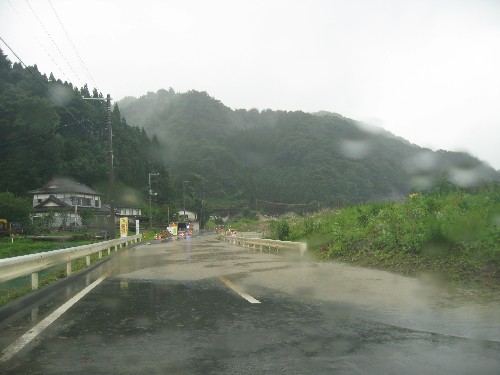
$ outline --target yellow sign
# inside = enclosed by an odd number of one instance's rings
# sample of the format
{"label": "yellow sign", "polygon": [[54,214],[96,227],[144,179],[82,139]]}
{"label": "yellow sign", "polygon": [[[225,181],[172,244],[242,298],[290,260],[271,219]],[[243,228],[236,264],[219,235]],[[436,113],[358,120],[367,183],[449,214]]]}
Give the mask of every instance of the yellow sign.
{"label": "yellow sign", "polygon": [[176,223],[171,223],[170,225],[170,229],[169,231],[172,235],[177,236],[178,234],[178,227]]}
{"label": "yellow sign", "polygon": [[128,235],[128,218],[124,217],[126,218],[120,218],[120,237],[127,237]]}

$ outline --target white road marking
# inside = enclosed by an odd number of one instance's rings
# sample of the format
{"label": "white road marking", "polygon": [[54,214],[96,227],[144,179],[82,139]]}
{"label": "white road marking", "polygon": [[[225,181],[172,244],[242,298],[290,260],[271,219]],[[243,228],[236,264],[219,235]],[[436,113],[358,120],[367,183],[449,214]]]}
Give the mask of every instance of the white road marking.
{"label": "white road marking", "polygon": [[219,278],[223,283],[234,291],[249,302],[252,303],[256,304],[257,303],[261,303],[261,302],[250,295],[243,291],[229,280],[221,276]]}
{"label": "white road marking", "polygon": [[108,275],[104,275],[85,288],[41,321],[35,326],[3,351],[0,357],[0,363],[5,362],[11,358],[34,339],[37,336],[72,306],[82,298],[105,279]]}

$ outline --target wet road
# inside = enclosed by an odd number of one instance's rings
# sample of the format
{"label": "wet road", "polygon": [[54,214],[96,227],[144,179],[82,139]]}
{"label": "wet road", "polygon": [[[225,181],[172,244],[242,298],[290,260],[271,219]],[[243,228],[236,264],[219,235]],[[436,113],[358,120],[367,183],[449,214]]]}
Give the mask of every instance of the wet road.
{"label": "wet road", "polygon": [[141,245],[118,254],[91,273],[75,277],[73,282],[13,317],[0,322],[0,348],[5,351],[52,312],[87,286],[96,286],[8,360],[0,362],[0,374],[364,374],[500,374],[500,325],[498,305],[494,298],[476,298],[383,272],[339,265],[299,261],[281,256],[257,253],[217,241],[214,236],[202,236],[181,240]]}

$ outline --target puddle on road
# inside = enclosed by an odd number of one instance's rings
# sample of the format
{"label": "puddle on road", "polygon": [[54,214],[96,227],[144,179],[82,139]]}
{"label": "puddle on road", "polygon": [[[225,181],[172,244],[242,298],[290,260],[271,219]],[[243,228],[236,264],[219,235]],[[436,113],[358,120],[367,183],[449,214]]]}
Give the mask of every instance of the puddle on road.
{"label": "puddle on road", "polygon": [[[230,275],[244,289],[249,291],[267,288],[299,299],[326,302],[339,302],[355,305],[366,314],[367,318],[387,324],[430,332],[500,341],[500,294],[481,295],[469,290],[451,290],[427,278],[417,279],[372,269],[351,266],[330,262],[321,263],[309,261],[290,261],[286,257],[273,254],[264,254],[222,243],[212,249],[205,248],[203,240],[192,240],[189,244],[183,241],[169,244],[169,248],[153,246],[146,248],[138,248],[129,257],[130,267],[121,268],[115,277],[125,280],[198,280]],[[139,261],[146,253],[150,255],[144,261]],[[139,260],[134,265],[133,258]]]}
{"label": "puddle on road", "polygon": [[477,298],[471,299],[469,294],[465,299],[455,291],[438,284],[433,284],[428,280],[423,281],[415,278],[406,277],[382,271],[328,262],[330,263],[316,263],[290,264],[290,267],[276,270],[267,274],[247,273],[240,281],[244,288],[250,290],[257,288],[272,288],[304,300],[331,302],[342,302],[356,306],[365,313],[363,317],[386,324],[419,330],[480,339],[487,339],[500,342],[500,298],[481,298],[482,303],[477,303]]}

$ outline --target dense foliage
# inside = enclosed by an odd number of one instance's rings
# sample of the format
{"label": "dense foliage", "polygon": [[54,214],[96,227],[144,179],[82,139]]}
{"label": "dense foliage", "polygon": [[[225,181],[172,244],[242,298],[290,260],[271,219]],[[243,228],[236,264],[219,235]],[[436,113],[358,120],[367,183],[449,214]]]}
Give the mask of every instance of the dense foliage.
{"label": "dense foliage", "polygon": [[[154,197],[153,214],[164,219],[185,201],[187,210],[217,214],[240,213],[245,209],[275,213],[293,210],[300,213],[315,211],[322,207],[337,207],[359,202],[402,199],[414,186],[431,188],[437,181],[449,180],[459,185],[471,185],[484,180],[499,179],[499,173],[468,154],[442,151],[434,152],[421,148],[380,129],[366,128],[354,121],[332,113],[309,114],[302,112],[243,110],[232,110],[204,92],[191,91],[180,94],[170,89],[148,94],[140,98],[126,98],[112,109],[114,163],[117,194],[115,200],[130,203],[146,203],[148,198],[148,173],[160,173],[151,180]],[[105,101],[82,99],[88,97],[103,99],[103,95],[95,90],[91,94],[86,86],[78,88],[67,82],[40,73],[36,66],[25,68],[19,63],[12,64],[0,50],[0,156],[2,163],[0,189],[24,198],[30,190],[41,187],[53,177],[63,175],[73,178],[104,193],[108,193],[108,154],[107,109]]]}
{"label": "dense foliage", "polygon": [[[71,177],[104,193],[108,193],[108,151],[107,105],[105,100],[84,100],[83,97],[104,98],[96,90],[91,94],[86,86],[79,89],[68,83],[40,73],[36,66],[25,68],[19,63],[12,64],[0,50],[0,158],[2,162],[2,175],[0,179],[0,191],[7,191],[21,197],[26,197],[28,192],[44,185],[53,177],[62,175]],[[161,203],[170,199],[171,192],[168,173],[162,162],[155,157],[154,150],[160,146],[148,137],[144,130],[137,127],[129,126],[121,116],[116,104],[112,112],[113,134],[114,164],[117,193],[116,200],[123,201],[134,195],[135,203],[145,200],[147,194],[148,172],[157,172],[161,174],[155,179],[155,188],[159,193],[155,199]]]}
{"label": "dense foliage", "polygon": [[479,277],[486,282],[500,286],[500,184],[485,186],[479,191],[470,190],[442,191],[426,194],[411,194],[405,202],[397,203],[374,203],[354,206],[309,217],[285,221],[278,221],[273,225],[281,230],[272,230],[271,234],[277,239],[280,233],[288,233],[283,239],[290,240],[307,239],[313,249],[317,249],[321,256],[366,265],[405,271],[412,274],[426,270],[435,270],[451,278],[465,278],[472,280]]}
{"label": "dense foliage", "polygon": [[191,188],[200,194],[205,191],[213,207],[249,207],[255,210],[271,212],[296,211],[313,211],[323,207],[336,207],[358,202],[403,199],[414,187],[429,188],[443,180],[449,180],[459,185],[468,186],[486,179],[499,179],[499,173],[468,154],[442,151],[435,152],[416,146],[381,129],[369,128],[355,121],[330,113],[309,114],[302,112],[243,110],[232,110],[204,92],[191,91],[179,94],[171,89],[148,94],[137,99],[129,97],[119,102],[122,112],[129,122],[140,125],[163,146],[162,158],[167,162],[179,189],[183,180],[189,180]]}

